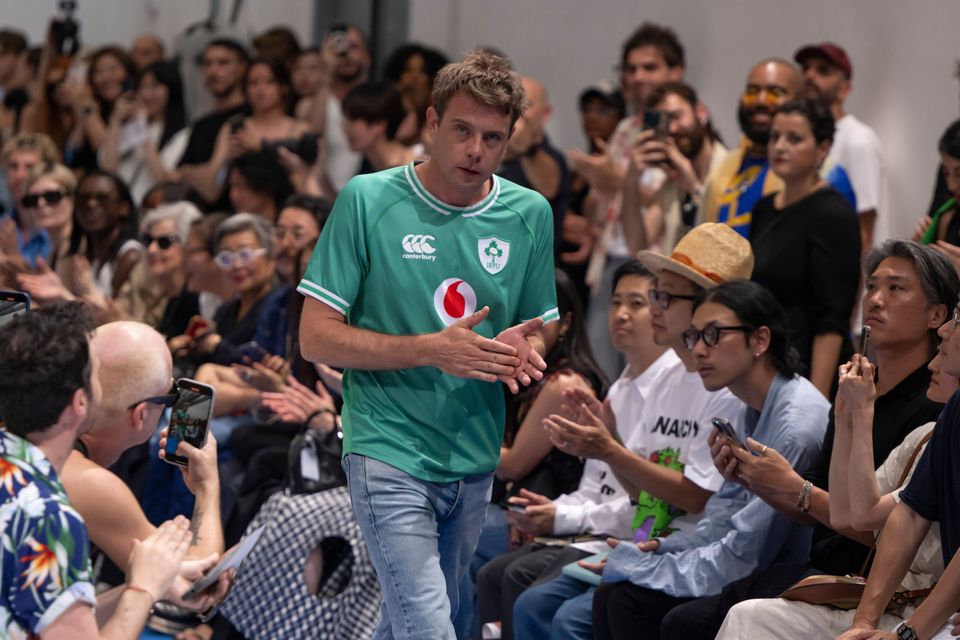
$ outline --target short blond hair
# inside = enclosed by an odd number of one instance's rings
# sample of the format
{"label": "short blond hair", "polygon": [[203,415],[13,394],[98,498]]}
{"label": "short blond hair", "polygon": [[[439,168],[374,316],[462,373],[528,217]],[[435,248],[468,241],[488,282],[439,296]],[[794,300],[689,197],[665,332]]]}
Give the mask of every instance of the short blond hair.
{"label": "short blond hair", "polygon": [[28,192],[38,180],[48,177],[55,181],[66,191],[71,195],[75,192],[78,182],[75,174],[70,169],[63,165],[58,163],[52,164],[40,164],[33,168],[26,182],[24,189],[24,193]]}
{"label": "short blond hair", "polygon": [[61,158],[60,152],[53,140],[46,134],[30,132],[21,132],[8,139],[2,146],[2,156],[5,163],[10,154],[20,151],[37,152],[41,157],[42,163],[49,164],[60,162]]}
{"label": "short blond hair", "polygon": [[461,62],[448,64],[441,69],[436,77],[432,94],[434,107],[441,118],[450,99],[458,92],[463,92],[480,103],[500,110],[510,116],[511,129],[526,108],[526,96],[520,75],[514,70],[507,59],[485,50],[479,49],[468,53]]}

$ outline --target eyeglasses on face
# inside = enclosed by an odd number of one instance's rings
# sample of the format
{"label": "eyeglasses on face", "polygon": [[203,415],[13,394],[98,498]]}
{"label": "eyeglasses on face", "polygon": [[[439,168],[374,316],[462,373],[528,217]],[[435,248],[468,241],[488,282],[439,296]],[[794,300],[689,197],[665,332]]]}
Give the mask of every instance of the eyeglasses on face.
{"label": "eyeglasses on face", "polygon": [[68,192],[63,190],[49,190],[40,192],[24,195],[21,201],[22,205],[27,208],[36,208],[42,200],[51,206],[55,206],[61,202],[64,198],[68,196]]}
{"label": "eyeglasses on face", "polygon": [[692,301],[696,299],[696,295],[690,295],[672,294],[661,290],[651,289],[649,291],[649,298],[652,303],[659,305],[660,308],[665,310],[669,308],[674,300],[683,300]]}
{"label": "eyeglasses on face", "polygon": [[179,237],[175,234],[165,234],[154,236],[148,233],[146,233],[141,236],[141,240],[144,247],[148,247],[155,242],[161,250],[167,250],[176,243],[179,243]]}
{"label": "eyeglasses on face", "polygon": [[685,347],[690,350],[694,349],[698,341],[702,339],[705,346],[712,347],[717,345],[723,331],[741,331],[747,333],[753,332],[756,328],[746,325],[735,325],[725,326],[709,324],[702,330],[691,327],[682,333],[682,337]]}
{"label": "eyeglasses on face", "polygon": [[136,406],[142,403],[147,403],[157,405],[164,407],[169,407],[174,405],[179,396],[175,381],[171,380],[171,389],[167,394],[145,398],[137,401],[128,406],[127,409],[129,411],[133,410]]}
{"label": "eyeglasses on face", "polygon": [[755,86],[751,85],[746,88],[742,95],[742,101],[745,106],[751,106],[761,102],[766,105],[772,107],[779,105],[787,95],[787,89],[782,87],[772,86]]}
{"label": "eyeglasses on face", "polygon": [[954,308],[952,317],[953,323],[953,329],[956,329],[960,324],[960,305]]}
{"label": "eyeglasses on face", "polygon": [[216,264],[223,270],[230,270],[234,265],[244,267],[250,266],[255,259],[266,254],[267,250],[263,248],[254,249],[242,248],[234,252],[224,250],[217,253],[215,260]]}

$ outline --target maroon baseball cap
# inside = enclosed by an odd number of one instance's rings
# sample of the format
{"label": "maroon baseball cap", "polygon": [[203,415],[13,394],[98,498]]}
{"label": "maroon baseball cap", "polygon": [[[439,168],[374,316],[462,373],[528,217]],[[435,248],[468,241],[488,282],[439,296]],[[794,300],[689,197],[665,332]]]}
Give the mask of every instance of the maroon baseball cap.
{"label": "maroon baseball cap", "polygon": [[812,56],[818,56],[826,59],[844,72],[848,79],[852,79],[852,65],[844,49],[837,45],[832,43],[825,42],[818,44],[805,46],[798,50],[794,57],[796,62],[803,64],[804,60]]}

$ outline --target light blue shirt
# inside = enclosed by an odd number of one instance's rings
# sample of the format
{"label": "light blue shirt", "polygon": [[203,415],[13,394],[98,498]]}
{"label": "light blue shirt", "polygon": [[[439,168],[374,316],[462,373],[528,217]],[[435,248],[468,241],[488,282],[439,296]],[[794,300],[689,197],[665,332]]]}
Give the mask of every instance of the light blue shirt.
{"label": "light blue shirt", "polygon": [[[629,581],[636,585],[677,597],[704,597],[718,594],[725,585],[777,562],[802,562],[808,559],[812,529],[794,522],[736,483],[727,482],[707,502],[703,517],[693,531],[677,533],[661,540],[656,552],[642,552],[632,544],[622,543],[611,552],[603,574],[603,582]],[[760,413],[748,407],[741,424],[745,424],[748,435],[776,450],[790,462],[798,473],[803,473],[819,453],[827,426],[830,404],[808,380],[797,376],[790,380],[778,374],[773,380]]]}

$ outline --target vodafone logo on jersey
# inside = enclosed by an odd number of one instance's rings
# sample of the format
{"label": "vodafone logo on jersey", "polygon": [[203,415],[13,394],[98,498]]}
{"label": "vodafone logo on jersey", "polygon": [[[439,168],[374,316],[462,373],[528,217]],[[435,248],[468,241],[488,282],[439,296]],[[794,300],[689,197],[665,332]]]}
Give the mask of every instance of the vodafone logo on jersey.
{"label": "vodafone logo on jersey", "polygon": [[469,283],[460,278],[447,278],[439,285],[434,294],[434,302],[437,313],[446,326],[450,325],[475,312],[477,307],[477,298],[474,290]]}

